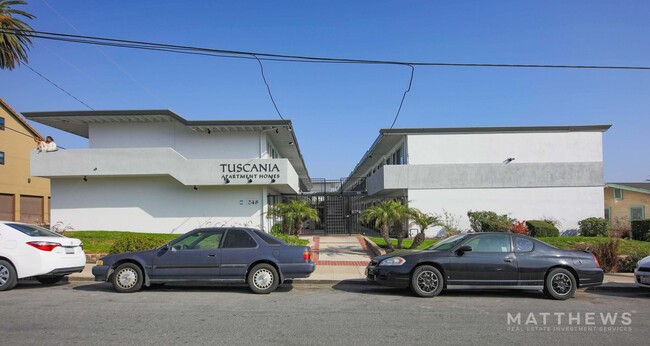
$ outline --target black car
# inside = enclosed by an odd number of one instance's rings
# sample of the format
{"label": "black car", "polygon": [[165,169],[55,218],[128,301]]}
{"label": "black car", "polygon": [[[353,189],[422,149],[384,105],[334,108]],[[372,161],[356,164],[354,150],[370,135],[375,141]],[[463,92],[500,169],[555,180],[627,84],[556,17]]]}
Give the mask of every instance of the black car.
{"label": "black car", "polygon": [[410,287],[415,294],[422,297],[432,297],[437,295],[444,289],[504,289],[541,290],[550,298],[562,300],[572,297],[577,288],[601,285],[604,275],[595,256],[591,253],[583,251],[562,250],[530,237],[509,233],[486,233],[457,234],[440,242],[425,250],[405,253],[396,253],[375,257],[369,264],[366,270],[367,280],[392,287]]}
{"label": "black car", "polygon": [[260,230],[243,228],[204,228],[191,231],[157,249],[151,250],[110,255],[100,258],[92,270],[96,281],[110,281],[116,291],[126,293],[138,291],[143,285],[183,282],[247,283],[254,293],[269,293],[275,290],[280,283],[296,278],[307,278],[315,269],[315,265],[311,260],[311,249],[306,246],[292,246]]}

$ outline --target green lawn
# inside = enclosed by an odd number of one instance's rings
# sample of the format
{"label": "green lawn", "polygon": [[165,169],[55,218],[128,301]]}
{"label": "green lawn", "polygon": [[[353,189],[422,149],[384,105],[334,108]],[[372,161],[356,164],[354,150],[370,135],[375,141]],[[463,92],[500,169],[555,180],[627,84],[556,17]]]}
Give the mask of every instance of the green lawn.
{"label": "green lawn", "polygon": [[[386,243],[383,238],[379,237],[369,237],[367,238],[377,245],[382,248],[386,248]],[[423,249],[428,247],[438,242],[438,239],[425,239],[425,241],[416,248],[419,249]],[[404,239],[402,243],[402,248],[408,249],[412,244],[412,239]],[[397,239],[391,239],[391,243],[395,246],[397,245]]]}
{"label": "green lawn", "polygon": [[75,231],[71,232],[66,232],[64,236],[80,239],[84,245],[84,251],[87,253],[108,253],[111,247],[115,242],[124,237],[130,235],[146,236],[152,238],[156,238],[160,240],[160,245],[161,245],[180,236],[180,234],[169,234],[147,233],[124,232],[116,231]]}
{"label": "green lawn", "polygon": [[[537,239],[562,249],[575,249],[577,243],[589,243],[593,244],[606,242],[611,238],[605,237],[594,237],[573,236],[569,237],[541,237]],[[618,252],[619,255],[626,255],[632,253],[646,253],[650,254],[650,242],[621,239]]]}
{"label": "green lawn", "polygon": [[[81,239],[84,245],[84,251],[89,254],[92,253],[108,253],[113,244],[127,236],[131,235],[142,236],[159,241],[159,245],[162,245],[180,236],[182,234],[139,233],[131,232],[109,231],[75,231],[71,232],[66,232],[65,236]],[[280,235],[275,234],[273,235],[290,244],[297,245],[307,245],[309,241],[297,238],[296,236]]]}

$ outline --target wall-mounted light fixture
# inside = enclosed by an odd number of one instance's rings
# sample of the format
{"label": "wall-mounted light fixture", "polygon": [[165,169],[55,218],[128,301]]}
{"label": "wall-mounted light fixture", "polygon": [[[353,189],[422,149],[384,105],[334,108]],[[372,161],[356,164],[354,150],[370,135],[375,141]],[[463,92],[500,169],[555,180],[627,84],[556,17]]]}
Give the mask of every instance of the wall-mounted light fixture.
{"label": "wall-mounted light fixture", "polygon": [[83,180],[87,182],[88,180],[86,175],[85,177],[84,175]]}
{"label": "wall-mounted light fixture", "polygon": [[295,142],[291,141],[290,140],[289,145],[293,145],[294,143]]}
{"label": "wall-mounted light fixture", "polygon": [[197,186],[195,184],[193,187],[194,190],[198,190]]}
{"label": "wall-mounted light fixture", "polygon": [[254,182],[253,181],[250,177],[247,182],[250,183]]}
{"label": "wall-mounted light fixture", "polygon": [[211,130],[209,127],[207,130],[208,135],[209,134],[211,134]]}
{"label": "wall-mounted light fixture", "polygon": [[508,164],[515,160],[515,158],[511,158],[513,157],[509,158],[508,158],[503,161],[504,164]]}
{"label": "wall-mounted light fixture", "polygon": [[276,179],[272,178],[271,181],[271,183],[275,183],[276,181]]}
{"label": "wall-mounted light fixture", "polygon": [[276,135],[277,134],[279,134],[279,130],[277,127],[275,130]]}
{"label": "wall-mounted light fixture", "polygon": [[224,178],[224,182],[227,184],[231,183],[229,182],[231,181],[227,178]]}
{"label": "wall-mounted light fixture", "polygon": [[31,178],[28,178],[27,181],[29,183],[31,183]]}
{"label": "wall-mounted light fixture", "polygon": [[93,171],[97,171],[98,169],[96,166],[93,170]]}

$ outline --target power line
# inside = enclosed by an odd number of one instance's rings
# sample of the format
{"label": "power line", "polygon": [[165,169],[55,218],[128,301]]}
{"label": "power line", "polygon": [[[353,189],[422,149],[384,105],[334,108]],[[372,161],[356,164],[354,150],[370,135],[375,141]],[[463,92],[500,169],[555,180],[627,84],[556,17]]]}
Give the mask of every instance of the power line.
{"label": "power line", "polygon": [[[32,138],[32,139],[37,138],[41,139],[40,136],[36,136],[17,130],[12,128],[5,125],[5,129],[7,129],[16,133]],[[60,147],[62,146],[57,145],[57,148],[62,149],[67,149],[64,147]]]}
{"label": "power line", "polygon": [[66,34],[50,32],[34,31],[28,32],[2,28],[0,31],[10,33],[18,34],[35,38],[72,42],[86,44],[103,45],[116,47],[171,51],[181,53],[188,51],[225,54],[223,58],[254,59],[293,62],[334,63],[374,64],[393,65],[428,66],[469,67],[529,68],[584,69],[607,69],[630,70],[650,70],[650,66],[591,65],[564,65],[542,64],[515,64],[493,63],[459,63],[437,62],[417,62],[382,60],[356,59],[290,55],[255,52],[227,50],[201,47],[156,43],[152,42],[117,39],[91,36]]}
{"label": "power line", "polygon": [[262,79],[266,86],[269,96],[274,107],[279,117],[283,120],[285,120],[280,112],[274,99],[272,94],[271,89],[266,79],[264,71],[264,68],[261,60],[254,55],[258,62],[260,67]]}
{"label": "power line", "polygon": [[58,85],[40,73],[35,70],[30,66],[28,64],[24,64],[26,67],[39,76],[54,86],[68,95],[88,108],[92,110],[95,110],[87,104],[76,97]]}
{"label": "power line", "polygon": [[398,118],[404,101],[407,93],[410,92],[414,76],[415,68],[411,65],[408,66],[411,68],[411,73],[409,82],[408,87],[404,92],[398,109],[395,117],[390,127],[391,130],[394,126]]}

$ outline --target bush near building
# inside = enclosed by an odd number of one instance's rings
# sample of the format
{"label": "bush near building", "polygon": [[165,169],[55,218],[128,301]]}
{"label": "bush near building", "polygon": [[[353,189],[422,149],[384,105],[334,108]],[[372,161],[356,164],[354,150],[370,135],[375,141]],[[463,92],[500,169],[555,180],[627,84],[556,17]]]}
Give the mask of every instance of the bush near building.
{"label": "bush near building", "polygon": [[131,234],[123,237],[119,239],[113,244],[109,250],[109,254],[115,254],[127,252],[140,251],[149,250],[157,248],[168,242],[163,239],[147,234]]}
{"label": "bush near building", "polygon": [[476,232],[509,232],[514,220],[510,219],[507,215],[500,215],[492,211],[469,211],[467,215],[469,219],[472,230]]}
{"label": "bush near building", "polygon": [[650,241],[650,219],[643,220],[635,220],[631,222],[631,230],[632,236],[634,240]]}
{"label": "bush near building", "polygon": [[578,222],[580,235],[590,237],[598,236],[607,237],[610,235],[610,225],[607,219],[595,217],[591,217]]}
{"label": "bush near building", "polygon": [[533,237],[559,237],[560,233],[558,229],[552,224],[546,221],[538,220],[529,220],[525,222],[527,227],[528,227],[529,235]]}

